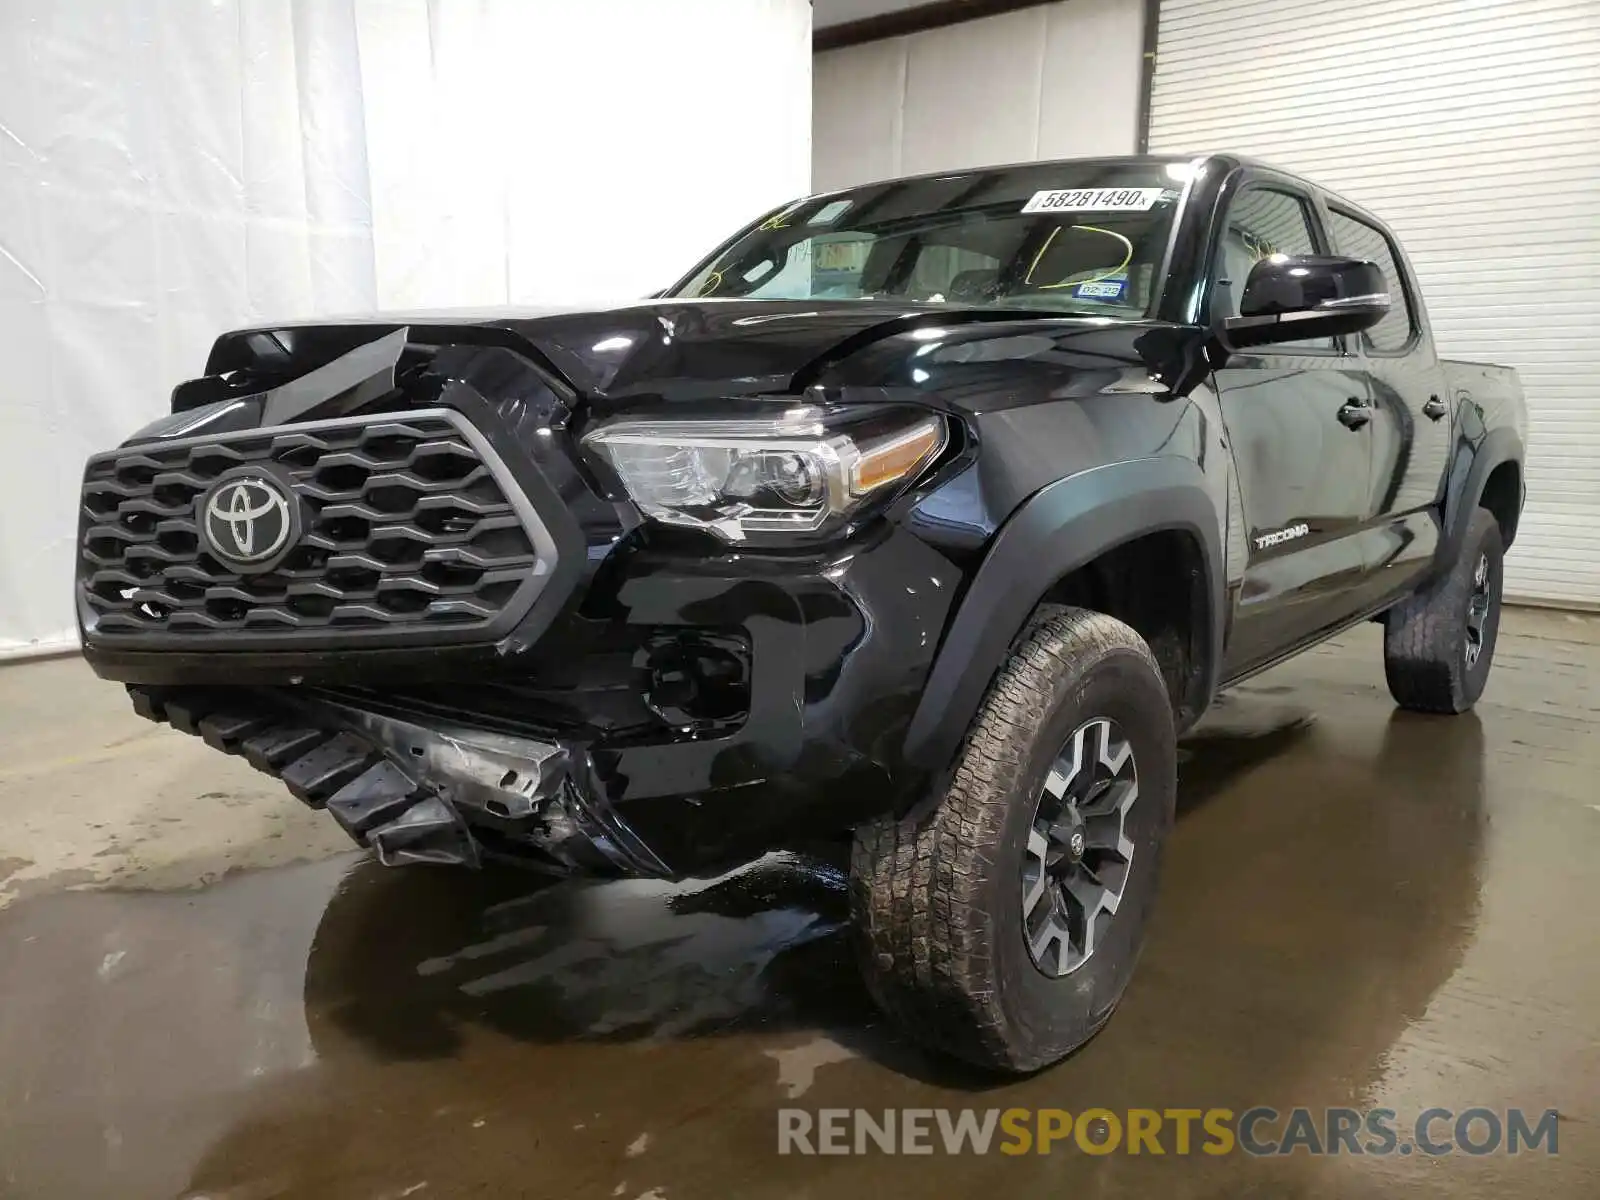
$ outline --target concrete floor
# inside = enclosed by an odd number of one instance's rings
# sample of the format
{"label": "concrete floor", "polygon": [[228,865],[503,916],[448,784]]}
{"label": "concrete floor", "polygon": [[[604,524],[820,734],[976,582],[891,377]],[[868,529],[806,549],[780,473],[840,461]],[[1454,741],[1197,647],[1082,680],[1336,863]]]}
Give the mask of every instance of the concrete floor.
{"label": "concrete floor", "polygon": [[[825,870],[773,861],[717,885],[534,886],[525,876],[379,869],[264,778],[186,738],[136,720],[118,690],[70,659],[0,670],[0,1124],[0,1195],[7,1197],[648,1197],[968,1196],[980,1192],[1131,1197],[1600,1196],[1600,687],[1600,620],[1522,611],[1508,613],[1491,686],[1476,714],[1450,720],[1397,714],[1383,688],[1376,628],[1366,627],[1240,689],[1186,746],[1177,823],[1151,938],[1124,1006],[1100,1038],[1066,1063],[1029,1080],[996,1085],[926,1058],[875,1015],[849,963],[840,880]],[[1561,1110],[1558,1157],[1092,1157],[1070,1149],[1034,1157],[777,1157],[778,1107],[1227,1107],[1388,1106],[1411,1118],[1430,1105]]]}

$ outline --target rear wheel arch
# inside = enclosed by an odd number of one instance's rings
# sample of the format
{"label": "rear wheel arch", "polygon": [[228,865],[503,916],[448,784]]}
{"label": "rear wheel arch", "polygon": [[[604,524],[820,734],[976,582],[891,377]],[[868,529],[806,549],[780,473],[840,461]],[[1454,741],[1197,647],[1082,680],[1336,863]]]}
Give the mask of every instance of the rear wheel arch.
{"label": "rear wheel arch", "polygon": [[1521,463],[1511,458],[1500,462],[1489,471],[1477,504],[1491,512],[1500,528],[1502,544],[1506,549],[1512,545],[1517,531],[1522,503],[1523,484]]}
{"label": "rear wheel arch", "polygon": [[[967,591],[941,645],[906,738],[905,758],[910,764],[936,770],[948,765],[990,682],[1041,606],[1064,605],[1092,608],[1123,620],[1151,642],[1173,695],[1174,713],[1181,727],[1198,718],[1214,692],[1221,660],[1224,583],[1223,518],[1198,464],[1174,457],[1139,459],[1090,470],[1049,485],[1025,502],[1003,525]],[[1159,569],[1155,587],[1134,586]]]}
{"label": "rear wheel arch", "polygon": [[1516,535],[1523,498],[1523,445],[1519,433],[1509,425],[1491,429],[1475,447],[1462,443],[1449,477],[1444,500],[1442,535],[1434,566],[1434,577],[1449,571],[1459,557],[1474,513],[1481,507],[1490,509],[1500,526],[1503,545],[1509,549]]}

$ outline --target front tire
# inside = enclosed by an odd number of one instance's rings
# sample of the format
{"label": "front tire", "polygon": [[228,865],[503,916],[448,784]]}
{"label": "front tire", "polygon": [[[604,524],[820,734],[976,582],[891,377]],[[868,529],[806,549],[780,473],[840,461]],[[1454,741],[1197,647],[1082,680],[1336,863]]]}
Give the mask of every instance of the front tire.
{"label": "front tire", "polygon": [[1385,672],[1391,694],[1400,707],[1423,712],[1457,714],[1469,710],[1481,696],[1489,674],[1498,633],[1503,577],[1503,547],[1499,525],[1490,511],[1479,507],[1472,516],[1459,558],[1448,573],[1388,612],[1385,621]]}
{"label": "front tire", "polygon": [[857,831],[852,857],[852,909],[863,972],[876,1001],[912,1035],[945,1052],[987,1068],[1021,1073],[1048,1066],[1090,1039],[1108,1020],[1132,976],[1157,880],[1161,848],[1172,820],[1176,789],[1175,734],[1170,699],[1149,648],[1132,628],[1104,614],[1064,608],[1040,617],[994,679],[958,753],[948,786],[929,806],[901,820],[878,821]]}

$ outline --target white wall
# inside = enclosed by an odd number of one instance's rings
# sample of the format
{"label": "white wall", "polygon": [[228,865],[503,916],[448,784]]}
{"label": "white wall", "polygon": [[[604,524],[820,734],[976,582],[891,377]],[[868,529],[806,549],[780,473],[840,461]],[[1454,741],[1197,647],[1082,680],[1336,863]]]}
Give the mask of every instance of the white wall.
{"label": "white wall", "polygon": [[898,175],[1016,161],[1134,152],[1137,146],[1143,28],[1143,0],[1064,0],[1058,3],[819,54],[813,68],[813,186],[825,190]]}
{"label": "white wall", "polygon": [[83,458],[164,412],[172,385],[199,372],[212,338],[229,327],[288,317],[380,308],[636,297],[666,285],[720,238],[764,209],[808,189],[811,61],[809,0],[197,0],[6,0],[0,7],[0,628],[0,655],[70,643],[77,486]]}

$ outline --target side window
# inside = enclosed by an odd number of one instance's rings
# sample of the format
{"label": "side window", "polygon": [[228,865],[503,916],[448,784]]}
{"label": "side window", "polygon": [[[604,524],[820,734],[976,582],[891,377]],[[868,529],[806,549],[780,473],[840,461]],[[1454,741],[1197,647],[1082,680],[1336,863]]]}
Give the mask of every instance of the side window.
{"label": "side window", "polygon": [[[1227,213],[1216,258],[1212,307],[1214,316],[1233,316],[1239,314],[1239,305],[1250,271],[1257,262],[1273,255],[1312,255],[1318,253],[1306,199],[1291,193],[1264,187],[1249,187],[1234,198]],[[1287,343],[1274,349],[1332,349],[1332,338],[1319,338]]]}
{"label": "side window", "polygon": [[1402,350],[1410,341],[1415,324],[1407,296],[1404,282],[1391,241],[1382,231],[1364,221],[1335,210],[1331,212],[1330,229],[1339,254],[1374,262],[1381,268],[1388,284],[1391,306],[1388,314],[1364,335],[1371,349],[1381,352]]}

